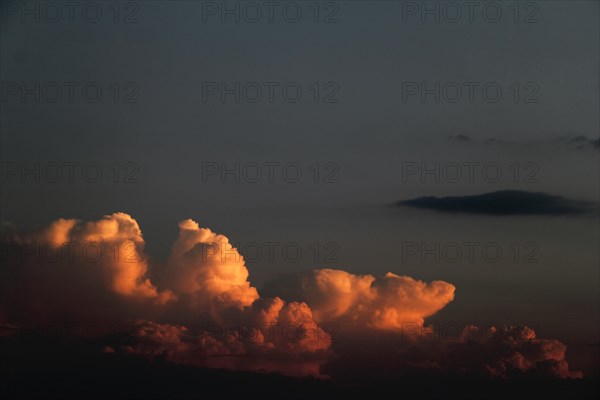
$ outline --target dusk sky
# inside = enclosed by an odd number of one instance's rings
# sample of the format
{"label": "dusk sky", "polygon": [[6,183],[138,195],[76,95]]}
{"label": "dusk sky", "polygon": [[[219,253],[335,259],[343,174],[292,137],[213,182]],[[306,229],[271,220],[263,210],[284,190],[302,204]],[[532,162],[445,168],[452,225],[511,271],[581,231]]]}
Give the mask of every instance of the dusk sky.
{"label": "dusk sky", "polygon": [[[312,376],[334,396],[345,393],[347,380],[368,379],[364,390],[412,377],[492,379],[550,378],[582,397],[597,395],[600,366],[600,152],[600,10],[598,1],[322,1],[266,2],[177,0],[46,2],[0,1],[0,124],[2,264],[0,271],[0,340],[9,360],[46,351],[40,338],[33,351],[24,337],[32,331],[44,338],[69,323],[95,327],[85,334],[65,333],[64,353],[73,358],[83,337],[92,336],[85,363],[96,369],[146,360],[143,368],[194,368],[186,372],[193,381],[217,373],[230,387],[282,375],[309,394]],[[16,388],[29,377],[42,380],[26,368],[2,363],[7,398],[24,397]],[[297,339],[278,338],[272,327],[293,327]],[[81,251],[92,244],[97,258]],[[78,247],[66,257],[67,243]],[[49,256],[47,247],[64,249]]]}

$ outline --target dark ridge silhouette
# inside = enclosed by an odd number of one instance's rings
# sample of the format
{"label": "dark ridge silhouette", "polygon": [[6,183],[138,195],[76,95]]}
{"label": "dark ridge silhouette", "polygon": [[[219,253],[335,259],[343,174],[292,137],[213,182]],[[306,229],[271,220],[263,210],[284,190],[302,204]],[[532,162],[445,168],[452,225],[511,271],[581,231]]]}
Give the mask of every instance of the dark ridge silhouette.
{"label": "dark ridge silhouette", "polygon": [[531,192],[515,190],[505,190],[475,195],[439,197],[428,196],[396,202],[396,206],[406,206],[452,213],[463,213],[497,215],[567,215],[583,213],[591,209],[592,203],[570,199],[541,192]]}

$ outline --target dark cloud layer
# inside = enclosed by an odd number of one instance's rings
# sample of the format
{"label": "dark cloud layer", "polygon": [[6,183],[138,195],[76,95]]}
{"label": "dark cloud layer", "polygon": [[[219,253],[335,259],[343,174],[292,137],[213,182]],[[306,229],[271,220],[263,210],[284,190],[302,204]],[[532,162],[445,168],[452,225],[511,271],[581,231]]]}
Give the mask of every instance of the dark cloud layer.
{"label": "dark cloud layer", "polygon": [[566,215],[583,213],[591,209],[592,203],[570,199],[541,192],[531,192],[515,190],[504,190],[475,195],[438,197],[426,196],[397,202],[397,206],[407,206],[451,213],[464,213],[498,215]]}
{"label": "dark cloud layer", "polygon": [[600,150],[600,139],[592,139],[582,135],[567,135],[549,139],[534,141],[514,141],[492,137],[485,139],[477,139],[465,134],[459,134],[455,135],[451,135],[447,138],[452,142],[475,144],[482,144],[488,146],[522,147],[545,146],[552,146],[558,148],[563,148],[569,150],[573,149],[578,150],[588,150],[586,149],[596,150]]}
{"label": "dark cloud layer", "polygon": [[[0,368],[3,398],[38,399],[48,398],[50,393],[60,393],[61,399],[197,399],[201,398],[242,399],[258,397],[262,399],[359,399],[383,397],[381,393],[398,393],[395,397],[417,392],[420,399],[446,399],[450,398],[471,399],[512,399],[524,397],[526,393],[535,393],[538,399],[594,399],[598,391],[598,380],[588,379],[548,379],[544,378],[518,379],[482,379],[478,376],[449,375],[432,380],[432,376],[386,379],[321,380],[309,377],[295,378],[275,374],[203,368],[171,363],[163,358],[150,361],[132,354],[101,352],[104,341],[81,340],[36,334],[23,335],[0,338]],[[364,364],[366,370],[371,364]],[[119,337],[112,339],[117,342]]]}

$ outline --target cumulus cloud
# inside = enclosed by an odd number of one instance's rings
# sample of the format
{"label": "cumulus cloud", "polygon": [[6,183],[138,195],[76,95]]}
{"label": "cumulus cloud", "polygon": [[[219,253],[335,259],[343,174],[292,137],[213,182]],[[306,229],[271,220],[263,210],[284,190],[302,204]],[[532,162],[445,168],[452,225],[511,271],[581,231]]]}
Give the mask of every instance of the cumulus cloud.
{"label": "cumulus cloud", "polygon": [[477,366],[493,376],[508,377],[516,374],[532,372],[539,374],[546,374],[566,378],[582,378],[582,373],[570,371],[565,358],[566,346],[557,340],[537,338],[534,330],[526,326],[505,326],[500,328],[492,327],[482,333],[480,328],[475,326],[469,326],[464,329],[458,344],[450,348],[447,359],[462,360],[469,360],[470,365]]}
{"label": "cumulus cloud", "polygon": [[464,327],[458,336],[443,336],[439,332],[414,330],[407,334],[401,336],[381,331],[353,337],[346,341],[337,343],[338,357],[332,358],[323,368],[323,372],[327,374],[358,379],[391,379],[401,376],[439,376],[494,377],[504,379],[518,377],[541,377],[582,378],[581,372],[571,371],[565,358],[566,346],[557,340],[537,338],[534,331],[526,326],[513,326],[491,327],[484,329],[471,325]]}
{"label": "cumulus cloud", "polygon": [[483,340],[468,338],[475,330],[469,326],[459,338],[433,343],[427,339],[436,332],[424,320],[441,310],[454,298],[455,286],[442,281],[425,282],[391,273],[380,276],[352,274],[341,270],[320,269],[273,281],[265,288],[270,297],[261,296],[248,280],[249,274],[243,258],[226,237],[187,219],[179,223],[179,234],[165,263],[151,260],[144,251],[145,243],[138,223],[128,214],[116,213],[92,222],[61,219],[38,231],[6,235],[2,237],[3,266],[0,270],[0,322],[10,327],[26,327],[34,321],[40,328],[63,322],[92,322],[104,326],[114,323],[122,333],[125,328],[117,322],[127,322],[127,339],[119,344],[104,344],[104,352],[125,352],[153,359],[159,357],[173,363],[237,370],[270,371],[296,376],[360,376],[391,373],[478,371],[488,375],[508,377],[516,371],[574,378],[565,360],[565,345],[555,340],[537,339],[531,329],[509,330],[517,336],[509,339],[495,331]]}
{"label": "cumulus cloud", "polygon": [[124,350],[131,353],[140,354],[152,359],[156,357],[164,357],[169,361],[177,363],[204,367],[275,372],[279,372],[294,376],[322,376],[320,368],[327,359],[331,343],[330,335],[320,328],[314,321],[309,307],[303,303],[286,303],[278,298],[258,302],[242,316],[243,321],[229,325],[216,323],[203,325],[200,329],[191,329],[184,326],[168,324],[160,324],[150,321],[140,321],[132,336],[135,341],[133,345],[126,346]]}
{"label": "cumulus cloud", "polygon": [[178,293],[184,294],[196,309],[209,310],[214,318],[220,318],[220,312],[225,308],[232,307],[239,309],[250,306],[259,296],[256,288],[252,287],[248,279],[249,274],[243,258],[231,244],[226,236],[217,234],[206,228],[200,228],[196,222],[188,219],[179,223],[179,236],[173,246],[167,265],[167,285],[172,288]]}
{"label": "cumulus cloud", "polygon": [[3,255],[11,266],[2,269],[3,290],[0,305],[9,311],[8,321],[49,328],[54,322],[75,321],[103,324],[113,323],[116,329],[128,322],[135,323],[132,338],[139,342],[125,346],[128,351],[152,357],[163,356],[174,362],[205,366],[274,371],[296,374],[318,375],[319,367],[331,343],[330,336],[318,326],[308,305],[301,302],[287,302],[279,298],[259,298],[258,290],[247,281],[249,274],[243,258],[224,235],[217,234],[191,220],[179,223],[180,232],[162,272],[156,271],[162,291],[150,279],[150,261],[144,250],[144,240],[137,222],[128,214],[116,213],[93,222],[61,219],[36,232],[13,234],[3,239]]}
{"label": "cumulus cloud", "polygon": [[[170,290],[159,291],[148,278],[148,259],[144,252],[144,241],[138,223],[130,216],[123,213],[115,213],[93,222],[83,222],[72,219],[59,219],[43,229],[28,234],[16,233],[2,238],[2,256],[5,267],[0,270],[2,282],[2,299],[10,319],[20,322],[38,322],[60,318],[67,320],[92,319],[101,316],[108,318],[124,312],[139,312],[139,306],[147,303],[164,304],[175,299],[174,294]],[[138,306],[136,311],[130,310],[131,306]]]}
{"label": "cumulus cloud", "polygon": [[447,282],[437,281],[427,283],[405,276],[401,276],[391,273],[377,278],[371,275],[355,275],[341,270],[327,269],[321,269],[299,274],[269,283],[268,290],[275,292],[279,286],[283,296],[306,302],[311,308],[318,322],[337,322],[346,329],[371,329],[401,331],[407,326],[423,326],[426,317],[433,315],[453,300],[455,287]]}

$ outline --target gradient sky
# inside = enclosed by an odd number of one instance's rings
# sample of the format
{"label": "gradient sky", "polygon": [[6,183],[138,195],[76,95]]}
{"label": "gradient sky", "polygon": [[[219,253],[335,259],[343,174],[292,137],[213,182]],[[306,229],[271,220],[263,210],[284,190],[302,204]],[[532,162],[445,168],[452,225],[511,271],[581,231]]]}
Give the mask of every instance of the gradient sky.
{"label": "gradient sky", "polygon": [[[297,262],[259,260],[248,264],[252,283],[259,288],[276,275],[336,265],[354,273],[382,274],[388,271],[427,280],[442,279],[457,286],[456,299],[431,322],[530,323],[546,337],[556,337],[581,354],[599,339],[599,214],[576,216],[475,216],[390,207],[396,201],[422,196],[456,196],[510,189],[545,192],[578,200],[600,201],[599,152],[592,147],[578,149],[562,137],[584,136],[597,141],[599,127],[599,4],[595,1],[538,1],[537,23],[514,23],[508,4],[502,6],[506,17],[499,22],[422,22],[412,15],[403,23],[403,1],[339,1],[338,23],[313,23],[308,2],[300,1],[306,15],[295,25],[276,17],[274,23],[221,23],[216,15],[203,22],[202,1],[140,1],[135,23],[113,23],[109,14],[97,23],[22,23],[14,15],[1,22],[1,82],[98,82],[105,91],[100,102],[91,104],[76,96],[75,102],[21,102],[14,96],[1,100],[1,158],[5,162],[98,162],[109,177],[111,164],[133,162],[139,167],[137,183],[89,182],[35,184],[8,177],[2,182],[1,219],[20,228],[36,228],[60,217],[93,220],[116,211],[129,212],[141,225],[150,255],[165,259],[177,234],[177,222],[189,217],[239,243],[276,241],[301,243],[305,250],[314,242],[335,242],[339,248],[334,263],[313,262],[308,256]],[[539,245],[537,262],[529,264],[515,261],[460,263],[401,260],[402,243],[470,242],[498,242],[506,251],[514,241]],[[203,163],[268,162],[298,162],[308,177],[313,163],[336,163],[338,183],[287,182],[223,183],[214,177],[202,182]],[[304,99],[294,105],[281,100],[222,104],[216,99],[203,103],[203,82],[298,82],[304,90]],[[492,104],[477,95],[474,102],[421,102],[414,96],[403,102],[403,82],[497,82],[504,90],[501,100]],[[422,182],[416,177],[402,178],[406,162],[427,163],[499,162],[505,177],[498,182]],[[109,86],[115,82],[133,82],[139,87],[136,104],[113,103]],[[338,103],[313,103],[309,87],[315,82],[336,84]],[[508,88],[516,82],[538,85],[537,103],[514,102]],[[537,182],[514,181],[509,166],[533,163],[538,167]],[[599,369],[583,356],[577,359],[582,368]],[[450,140],[449,135],[467,134],[472,141]]]}

